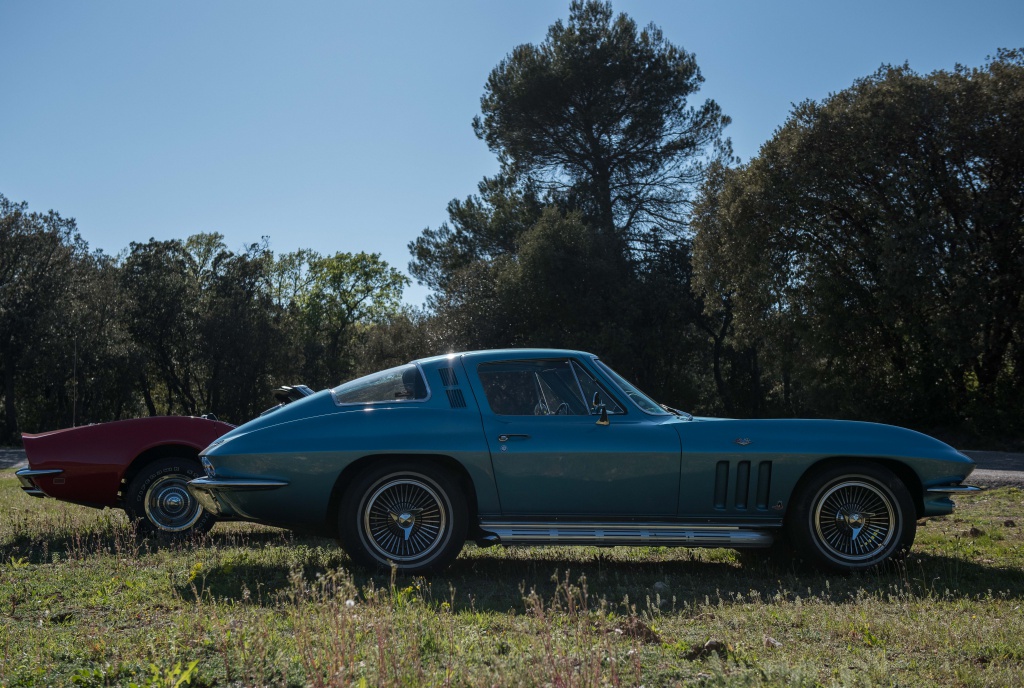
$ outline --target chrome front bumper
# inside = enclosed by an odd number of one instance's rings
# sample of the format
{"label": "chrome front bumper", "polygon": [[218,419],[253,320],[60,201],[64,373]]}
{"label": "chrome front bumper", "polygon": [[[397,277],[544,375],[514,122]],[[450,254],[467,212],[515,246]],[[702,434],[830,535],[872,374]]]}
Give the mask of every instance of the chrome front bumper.
{"label": "chrome front bumper", "polygon": [[948,485],[946,486],[940,486],[930,487],[926,489],[926,493],[955,494],[965,494],[981,492],[985,489],[977,486],[963,485]]}

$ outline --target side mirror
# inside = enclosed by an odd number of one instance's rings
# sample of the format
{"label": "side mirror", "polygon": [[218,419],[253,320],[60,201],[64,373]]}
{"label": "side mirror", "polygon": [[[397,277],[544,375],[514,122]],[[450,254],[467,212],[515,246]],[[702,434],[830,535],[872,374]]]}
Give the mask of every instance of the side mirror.
{"label": "side mirror", "polygon": [[595,392],[592,399],[592,407],[598,409],[600,412],[600,416],[596,424],[606,426],[610,424],[609,418],[608,417],[606,405],[602,401],[600,392]]}

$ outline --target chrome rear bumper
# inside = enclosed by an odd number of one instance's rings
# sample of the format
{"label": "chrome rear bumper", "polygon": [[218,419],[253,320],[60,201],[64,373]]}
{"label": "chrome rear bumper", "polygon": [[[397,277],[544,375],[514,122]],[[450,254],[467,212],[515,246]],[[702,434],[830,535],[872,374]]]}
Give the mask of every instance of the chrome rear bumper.
{"label": "chrome rear bumper", "polygon": [[30,496],[42,498],[46,496],[44,492],[36,485],[33,479],[35,477],[56,475],[64,472],[60,469],[36,470],[28,468],[17,470],[15,474],[18,479],[23,491]]}
{"label": "chrome rear bumper", "polygon": [[223,498],[222,493],[258,491],[270,490],[287,486],[288,482],[272,480],[203,477],[188,482],[188,490],[200,503],[205,509],[218,516],[236,516],[235,512]]}

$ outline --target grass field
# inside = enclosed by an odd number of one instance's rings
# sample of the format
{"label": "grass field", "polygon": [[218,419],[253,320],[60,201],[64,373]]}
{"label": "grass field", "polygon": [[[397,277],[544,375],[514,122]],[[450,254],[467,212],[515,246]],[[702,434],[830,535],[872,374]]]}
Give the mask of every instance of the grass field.
{"label": "grass field", "polygon": [[24,496],[10,470],[0,471],[0,686],[228,685],[341,686],[451,685],[650,686],[670,685],[805,686],[1024,686],[1024,493],[1012,487],[960,499],[957,514],[921,523],[915,548],[905,564],[890,570],[850,576],[827,576],[763,562],[742,563],[732,551],[653,548],[467,548],[448,573],[424,579],[350,572],[348,557],[332,542],[244,524],[219,524],[204,541],[166,546],[133,537],[121,512],[93,510]]}

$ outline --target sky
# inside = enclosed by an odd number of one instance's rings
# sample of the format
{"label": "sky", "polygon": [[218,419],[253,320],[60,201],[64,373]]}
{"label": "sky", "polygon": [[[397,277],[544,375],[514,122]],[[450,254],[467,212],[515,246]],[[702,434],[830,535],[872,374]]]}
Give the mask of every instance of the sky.
{"label": "sky", "polygon": [[[445,220],[448,201],[475,193],[479,180],[498,171],[495,157],[471,130],[488,73],[518,44],[542,42],[549,25],[568,16],[568,2],[517,0],[402,2],[106,2],[0,0],[0,193],[37,211],[54,210],[75,220],[88,245],[115,255],[135,240],[182,238],[198,232],[221,232],[232,251],[266,237],[276,254],[307,247],[323,253],[373,251],[404,272],[409,261],[408,242]],[[642,24],[656,23],[672,43],[694,53],[706,82],[696,99],[713,98],[733,120],[726,132],[741,160],[752,158],[799,101],[824,98],[884,65],[908,63],[919,73],[981,64],[1000,47],[1024,47],[1024,1],[956,2],[711,2],[618,0],[612,6]],[[429,292],[415,283],[404,294],[409,304],[420,305]]]}

